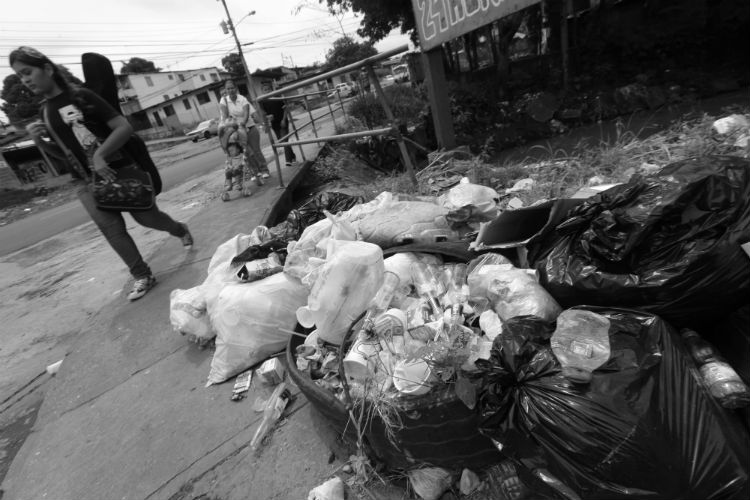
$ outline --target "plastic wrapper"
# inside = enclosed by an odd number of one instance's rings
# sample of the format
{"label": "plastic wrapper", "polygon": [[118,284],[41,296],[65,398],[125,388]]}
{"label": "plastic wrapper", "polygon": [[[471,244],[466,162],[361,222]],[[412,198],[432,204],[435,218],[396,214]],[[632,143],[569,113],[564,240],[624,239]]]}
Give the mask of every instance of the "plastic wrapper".
{"label": "plastic wrapper", "polygon": [[315,326],[321,339],[334,344],[339,344],[352,322],[364,311],[382,284],[384,271],[382,251],[374,244],[358,241],[345,241],[329,240],[326,261],[321,267],[311,290],[306,304],[301,304],[297,313],[297,319],[301,325],[308,328]]}
{"label": "plastic wrapper", "polygon": [[231,266],[231,262],[234,257],[252,246],[262,244],[266,228],[259,226],[250,234],[237,234],[217,247],[209,263],[208,270],[208,275],[200,287],[205,300],[207,309],[210,316],[212,312],[219,294],[224,287],[229,284],[238,283],[239,279],[236,275],[236,270]]}
{"label": "plastic wrapper", "polygon": [[382,193],[376,199],[366,204],[360,205],[340,214],[343,220],[348,221],[356,231],[359,239],[379,246],[383,249],[408,243],[438,241],[454,241],[459,239],[459,234],[450,227],[445,216],[449,211],[433,202],[417,201],[400,201],[394,198],[391,193]]}
{"label": "plastic wrapper", "polygon": [[521,463],[538,478],[543,478],[564,498],[600,499],[748,498],[749,436],[734,414],[719,407],[700,381],[698,372],[673,329],[657,316],[628,309],[584,308],[609,318],[611,355],[606,363],[595,371],[590,384],[576,385],[565,379],[549,344],[553,326],[537,318],[515,318],[505,323],[503,333],[495,339],[489,362],[477,361],[477,365],[484,370],[485,384],[480,396],[481,432],[496,441],[503,454]]}
{"label": "plastic wrapper", "polygon": [[298,281],[281,272],[262,280],[244,284],[234,284],[225,286],[219,294],[215,308],[211,313],[211,319],[217,334],[215,351],[208,379],[208,385],[222,382],[262,361],[270,355],[283,349],[296,325],[295,311],[307,301],[307,289]]}
{"label": "plastic wrapper", "polygon": [[490,187],[462,181],[446,193],[438,198],[438,203],[449,211],[447,217],[450,222],[480,222],[493,220],[498,214],[497,200],[501,197],[498,193]]}
{"label": "plastic wrapper", "polygon": [[283,271],[283,263],[279,254],[272,252],[267,257],[254,260],[243,264],[237,273],[237,276],[241,282],[250,282],[259,280]]}
{"label": "plastic wrapper", "polygon": [[290,211],[286,220],[268,230],[276,244],[285,245],[291,241],[299,239],[306,228],[315,223],[326,218],[325,211],[335,214],[349,209],[364,202],[362,196],[354,196],[337,192],[324,192],[317,194],[298,208]]}
{"label": "plastic wrapper", "polygon": [[191,288],[186,290],[178,289],[173,290],[170,294],[170,322],[173,329],[181,334],[189,336],[194,339],[200,344],[206,343],[216,336],[211,327],[207,311],[207,307],[204,295],[200,286]]}
{"label": "plastic wrapper", "polygon": [[[489,305],[498,315],[500,319],[504,321],[517,316],[533,315],[552,322],[561,312],[561,308],[555,300],[537,281],[534,275],[523,269],[516,268],[511,265],[505,264],[491,270],[485,275],[481,275],[486,281],[478,287],[481,291],[486,284],[485,295],[489,301]],[[471,287],[474,283],[470,283],[471,295],[476,296],[477,292]],[[483,270],[488,270],[486,266]]]}
{"label": "plastic wrapper", "polygon": [[709,156],[672,163],[653,175],[646,177],[635,176],[626,184],[619,185],[591,198],[570,212],[565,220],[529,254],[543,285],[565,307],[582,304],[611,305],[637,308],[658,314],[675,326],[693,328],[717,323],[750,295],[750,265],[740,246],[750,240],[750,160],[727,156]]}

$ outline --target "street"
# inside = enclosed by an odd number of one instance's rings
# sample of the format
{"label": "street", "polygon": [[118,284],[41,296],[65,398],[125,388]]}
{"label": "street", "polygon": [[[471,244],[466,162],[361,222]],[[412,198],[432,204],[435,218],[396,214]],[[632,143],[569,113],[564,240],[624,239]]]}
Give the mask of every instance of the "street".
{"label": "street", "polygon": [[[16,222],[0,227],[0,256],[4,256],[71,229],[90,220],[79,201],[73,201],[50,210],[34,214]],[[195,177],[219,168],[225,159],[216,137],[196,143],[186,142],[170,147],[174,154],[158,152],[152,155],[162,177],[165,192]],[[261,133],[261,147],[265,149],[266,160],[272,163],[270,167],[274,171],[273,157],[268,149],[269,143],[266,133]],[[327,112],[328,108],[320,108],[313,111],[316,121],[316,126],[321,127],[330,122],[330,116],[317,121],[318,117]],[[302,124],[310,120],[305,112],[295,117],[297,123]],[[166,166],[160,158],[168,158],[169,162]],[[311,135],[309,131],[304,135]]]}

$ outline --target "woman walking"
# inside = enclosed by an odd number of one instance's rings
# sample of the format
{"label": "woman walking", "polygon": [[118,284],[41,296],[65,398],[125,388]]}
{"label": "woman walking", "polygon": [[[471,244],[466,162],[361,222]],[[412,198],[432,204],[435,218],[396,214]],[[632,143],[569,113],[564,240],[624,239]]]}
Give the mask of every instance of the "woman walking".
{"label": "woman walking", "polygon": [[[27,130],[38,147],[49,148],[42,137],[47,136],[55,141],[60,150],[51,153],[59,157],[66,157],[63,151],[71,151],[72,174],[81,184],[77,193],[80,201],[111,246],[126,264],[135,280],[133,287],[127,297],[130,301],[142,298],[157,282],[128,232],[121,212],[99,210],[93,196],[89,180],[93,173],[107,180],[115,180],[117,168],[136,163],[124,147],[134,133],[127,119],[93,92],[76,86],[66,80],[56,65],[42,53],[30,47],[20,47],[9,54],[10,65],[23,84],[32,92],[45,98],[41,106],[42,120],[34,122],[27,126]],[[134,219],[143,226],[167,232],[173,236],[180,238],[186,248],[192,248],[193,239],[186,225],[175,221],[155,205],[148,210],[130,212]]]}
{"label": "woman walking", "polygon": [[236,85],[232,80],[228,80],[224,85],[225,94],[220,101],[220,113],[221,119],[219,129],[219,135],[222,146],[226,152],[226,141],[232,129],[236,127],[245,148],[249,166],[254,164],[253,170],[264,179],[269,177],[269,171],[260,147],[260,133],[256,124],[258,118],[256,110],[245,97],[239,94]]}

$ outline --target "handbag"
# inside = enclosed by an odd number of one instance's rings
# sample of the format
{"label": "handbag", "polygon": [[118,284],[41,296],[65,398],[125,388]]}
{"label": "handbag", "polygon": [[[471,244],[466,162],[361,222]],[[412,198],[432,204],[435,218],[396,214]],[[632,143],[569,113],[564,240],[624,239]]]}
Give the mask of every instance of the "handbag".
{"label": "handbag", "polygon": [[116,173],[116,179],[109,181],[94,173],[92,177],[92,183],[91,190],[97,206],[100,210],[117,211],[131,211],[148,210],[154,207],[155,195],[153,183],[150,174],[135,164],[131,164],[114,169]]}
{"label": "handbag", "polygon": [[94,200],[98,209],[109,211],[141,211],[153,208],[156,196],[153,182],[149,173],[142,169],[135,163],[115,168],[116,178],[111,181],[107,180],[96,174],[94,169],[90,175],[53,129],[47,115],[47,110],[44,106],[42,115],[48,131],[57,144],[63,151],[73,169],[85,180],[90,181],[90,189]]}

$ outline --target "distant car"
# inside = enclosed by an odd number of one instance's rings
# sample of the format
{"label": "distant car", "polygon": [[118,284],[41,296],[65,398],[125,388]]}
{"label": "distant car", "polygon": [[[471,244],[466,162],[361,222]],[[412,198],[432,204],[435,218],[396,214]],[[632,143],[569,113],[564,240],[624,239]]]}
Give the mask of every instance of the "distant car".
{"label": "distant car", "polygon": [[356,89],[353,84],[349,83],[338,83],[332,92],[328,94],[328,98],[335,98],[338,94],[342,97],[349,97],[356,94]]}
{"label": "distant car", "polygon": [[207,139],[213,136],[218,135],[218,119],[211,119],[199,123],[195,128],[190,131],[186,133],[186,137],[190,138],[193,142],[197,142],[199,140],[203,138]]}
{"label": "distant car", "polygon": [[389,74],[388,74],[384,76],[379,80],[381,87],[387,87],[394,84],[395,80],[393,76]]}
{"label": "distant car", "polygon": [[400,65],[395,67],[394,67],[393,71],[394,79],[396,83],[400,83],[405,82],[409,80],[409,73],[407,65]]}

